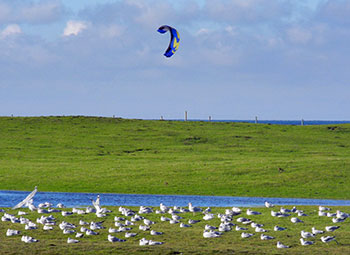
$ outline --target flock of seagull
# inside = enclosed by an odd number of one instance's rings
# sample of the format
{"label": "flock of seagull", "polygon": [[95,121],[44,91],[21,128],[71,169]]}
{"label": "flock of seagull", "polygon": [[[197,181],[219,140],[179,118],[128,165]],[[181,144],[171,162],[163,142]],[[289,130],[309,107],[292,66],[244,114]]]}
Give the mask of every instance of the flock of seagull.
{"label": "flock of seagull", "polygon": [[[223,214],[213,214],[210,207],[203,209],[199,207],[195,207],[190,203],[185,207],[170,207],[161,203],[158,210],[145,206],[140,206],[138,213],[128,208],[120,206],[119,211],[123,216],[114,216],[114,226],[108,228],[108,235],[107,240],[112,243],[117,242],[125,242],[127,238],[132,238],[139,235],[132,229],[138,227],[139,230],[147,232],[152,236],[160,236],[165,234],[150,228],[157,223],[150,220],[144,215],[155,213],[160,215],[160,221],[172,224],[178,224],[180,228],[189,228],[202,220],[209,223],[209,221],[215,218],[219,218],[221,223],[217,226],[206,224],[203,231],[203,238],[217,238],[222,236],[226,232],[234,230],[241,232],[241,238],[250,238],[256,234],[260,234],[260,240],[268,240],[277,239],[272,235],[266,233],[272,230],[264,229],[264,225],[253,221],[248,218],[242,217],[242,210],[236,206],[226,210]],[[79,221],[79,226],[65,221],[60,223],[56,222],[56,218],[52,215],[46,216],[43,214],[59,213],[63,216],[67,217],[74,214],[82,215],[92,213],[96,214],[96,218],[103,218],[108,216],[111,211],[100,206],[100,196],[98,195],[96,200],[91,199],[93,207],[88,207],[85,209],[72,208],[72,211],[67,211],[62,203],[56,205],[56,208],[49,202],[42,203],[37,206],[33,205],[33,198],[37,191],[37,187],[21,202],[11,209],[18,209],[26,205],[31,210],[43,215],[33,222],[26,218],[27,213],[19,210],[17,216],[0,209],[3,214],[0,221],[7,221],[15,224],[15,228],[18,228],[18,224],[23,224],[25,230],[31,230],[41,228],[46,231],[50,231],[58,226],[64,235],[70,235],[67,239],[67,243],[78,243],[85,236],[99,235],[99,230],[106,229],[103,225],[103,221],[94,222]],[[317,236],[321,236],[320,240],[324,243],[334,242],[338,243],[335,237],[325,234],[335,231],[341,227],[333,224],[343,222],[349,217],[349,214],[340,211],[332,212],[330,208],[319,206],[318,216],[323,217],[328,217],[332,218],[332,225],[326,226],[324,230],[317,229],[313,226],[310,232],[302,230],[300,234],[300,243],[302,246],[313,245]],[[299,218],[304,218],[308,215],[295,207],[288,209],[281,207],[279,211],[274,211],[275,206],[266,201],[265,206],[271,208],[271,217],[290,217],[290,221],[295,224],[299,224],[305,222]],[[203,216],[201,220],[188,219],[187,224],[181,214],[186,212],[199,213]],[[162,245],[164,242],[143,238],[139,240],[139,245]],[[26,243],[34,243],[39,241],[30,236],[22,235],[20,240]],[[22,231],[15,229],[8,229],[5,236],[20,236]],[[261,212],[255,211],[251,209],[246,209],[246,216],[261,215]],[[291,247],[276,240],[276,247],[283,249]],[[288,228],[275,225],[273,231],[284,231]],[[122,233],[125,238],[121,239],[115,236],[116,233]],[[234,223],[234,216],[237,223]],[[74,234],[74,238],[70,237]],[[254,233],[248,230],[253,230]]]}

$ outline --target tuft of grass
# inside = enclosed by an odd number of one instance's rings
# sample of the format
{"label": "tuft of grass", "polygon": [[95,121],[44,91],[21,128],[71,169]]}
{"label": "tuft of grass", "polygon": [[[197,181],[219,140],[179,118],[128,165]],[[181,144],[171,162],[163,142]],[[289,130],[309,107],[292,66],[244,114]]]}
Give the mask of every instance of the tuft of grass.
{"label": "tuft of grass", "polygon": [[233,196],[295,197],[318,198],[349,199],[350,189],[350,125],[290,126],[241,123],[162,121],[74,116],[58,117],[0,117],[0,190],[32,190],[35,185],[42,191],[87,192],[158,194],[224,195]]}

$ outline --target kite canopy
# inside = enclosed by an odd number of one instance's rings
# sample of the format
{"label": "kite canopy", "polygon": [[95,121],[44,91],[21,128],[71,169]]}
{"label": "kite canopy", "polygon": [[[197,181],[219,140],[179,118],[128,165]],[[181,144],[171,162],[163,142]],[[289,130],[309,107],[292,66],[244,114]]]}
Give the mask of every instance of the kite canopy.
{"label": "kite canopy", "polygon": [[169,45],[167,49],[164,54],[167,57],[171,57],[175,52],[178,48],[180,40],[180,38],[179,34],[176,29],[173,28],[167,25],[162,25],[164,26],[159,27],[158,32],[163,34],[169,31],[171,36]]}

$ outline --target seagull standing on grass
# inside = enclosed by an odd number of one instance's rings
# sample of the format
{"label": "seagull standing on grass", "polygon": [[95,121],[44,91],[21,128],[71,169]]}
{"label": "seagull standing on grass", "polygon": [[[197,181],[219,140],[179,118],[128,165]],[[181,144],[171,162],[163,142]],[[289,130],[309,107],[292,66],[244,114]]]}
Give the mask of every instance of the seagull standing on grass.
{"label": "seagull standing on grass", "polygon": [[296,217],[292,217],[291,220],[292,223],[302,223],[304,222]]}
{"label": "seagull standing on grass", "polygon": [[268,235],[261,234],[260,238],[262,239],[260,240],[269,240],[274,239],[276,238]]}
{"label": "seagull standing on grass", "polygon": [[276,225],[274,228],[274,231],[282,231],[287,229],[283,227],[280,227]]}
{"label": "seagull standing on grass", "polygon": [[338,244],[339,244],[335,238],[335,236],[323,236],[320,238],[323,243],[328,243],[332,241],[334,241]]}
{"label": "seagull standing on grass", "polygon": [[326,226],[325,229],[327,232],[332,232],[340,228],[340,226]]}
{"label": "seagull standing on grass", "polygon": [[315,234],[315,235],[324,233],[324,231],[320,230],[318,230],[314,227],[312,227],[312,233]]}
{"label": "seagull standing on grass", "polygon": [[242,238],[248,238],[254,235],[255,234],[250,233],[242,232],[241,235]]}
{"label": "seagull standing on grass", "polygon": [[277,248],[290,248],[290,246],[287,246],[278,241],[277,244]]}
{"label": "seagull standing on grass", "polygon": [[202,209],[198,207],[194,207],[191,202],[189,204],[188,202],[189,211],[193,213],[197,212],[201,212],[202,210]]}
{"label": "seagull standing on grass", "polygon": [[68,237],[67,242],[67,243],[71,244],[72,243],[77,243],[81,241]]}
{"label": "seagull standing on grass", "polygon": [[301,236],[302,238],[306,238],[315,237],[315,234],[308,232],[302,230],[301,232]]}
{"label": "seagull standing on grass", "polygon": [[300,238],[301,245],[305,246],[314,244],[314,242],[312,241],[307,241],[302,238]]}

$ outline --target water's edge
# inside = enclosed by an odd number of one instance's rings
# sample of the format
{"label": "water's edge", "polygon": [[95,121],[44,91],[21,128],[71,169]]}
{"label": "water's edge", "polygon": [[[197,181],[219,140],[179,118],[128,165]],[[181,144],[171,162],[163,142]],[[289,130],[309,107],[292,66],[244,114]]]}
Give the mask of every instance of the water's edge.
{"label": "water's edge", "polygon": [[[99,193],[101,198],[101,206],[158,206],[162,203],[171,206],[187,206],[189,202],[190,202],[196,206],[207,207],[230,207],[234,206],[247,207],[257,207],[264,206],[264,202],[267,201],[277,205],[314,205],[337,206],[350,206],[350,200],[315,199],[297,198],[277,198],[255,197],[242,197],[220,196],[179,195],[164,195],[124,194]],[[34,204],[49,202],[55,206],[56,204],[61,203],[68,207],[85,207],[91,204],[91,199],[95,199],[98,194],[96,193],[78,193],[56,192],[37,192],[34,198]],[[12,207],[23,200],[30,192],[26,191],[0,191],[0,207]]]}

